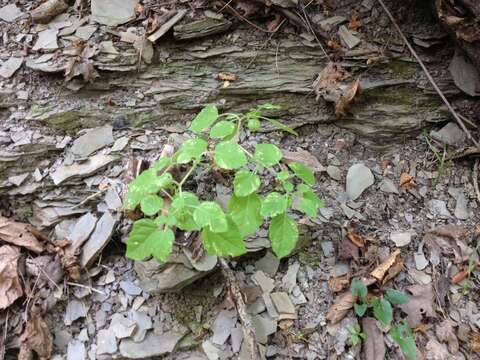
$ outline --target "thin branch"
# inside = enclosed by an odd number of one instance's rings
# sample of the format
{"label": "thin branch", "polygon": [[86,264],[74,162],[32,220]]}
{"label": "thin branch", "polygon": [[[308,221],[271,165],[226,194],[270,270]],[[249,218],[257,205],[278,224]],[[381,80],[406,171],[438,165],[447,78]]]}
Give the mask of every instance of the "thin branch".
{"label": "thin branch", "polygon": [[474,139],[462,120],[438,86],[426,67],[404,34],[395,20],[393,16],[384,3],[383,0],[377,0],[382,7],[404,42],[412,54],[418,62],[430,82],[444,103],[459,125],[466,134],[469,140],[470,140],[474,143],[476,147],[480,148],[480,143]]}
{"label": "thin branch", "polygon": [[237,280],[235,274],[225,259],[219,257],[219,261],[224,275],[227,281],[229,289],[234,301],[239,317],[241,321],[244,335],[244,340],[249,349],[250,360],[260,360],[261,356],[256,339],[255,330],[249,315],[246,309],[246,305],[244,300]]}

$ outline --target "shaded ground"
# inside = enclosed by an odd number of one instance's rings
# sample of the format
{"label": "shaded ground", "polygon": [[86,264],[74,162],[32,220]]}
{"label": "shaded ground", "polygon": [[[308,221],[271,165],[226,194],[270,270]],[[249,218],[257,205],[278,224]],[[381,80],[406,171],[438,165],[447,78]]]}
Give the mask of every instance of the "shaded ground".
{"label": "shaded ground", "polygon": [[[414,310],[395,312],[396,319],[410,317],[421,359],[478,359],[480,318],[477,299],[478,273],[474,271],[457,285],[450,279],[477,258],[472,252],[478,241],[479,201],[475,192],[471,159],[439,161],[443,154],[469,145],[462,132],[450,125],[439,134],[430,134],[431,122],[441,129],[450,120],[415,63],[411,59],[377,4],[358,6],[364,25],[358,29],[362,44],[350,51],[343,44],[345,68],[361,76],[364,94],[344,119],[335,121],[331,105],[315,98],[310,84],[327,62],[315,39],[302,30],[290,25],[274,36],[252,31],[251,26],[242,23],[236,31],[184,44],[170,39],[156,46],[155,62],[138,72],[101,72],[101,78],[74,93],[71,82],[65,87],[62,75],[46,75],[24,68],[2,83],[4,109],[0,132],[0,215],[33,224],[57,246],[56,251],[47,252],[51,262],[58,250],[58,242],[72,236],[73,226],[81,215],[89,212],[99,218],[108,212],[116,221],[112,239],[79,280],[58,280],[58,285],[31,270],[26,272],[25,291],[27,301],[20,300],[0,314],[0,323],[5,330],[7,358],[15,358],[32,304],[38,304],[54,338],[53,359],[92,359],[164,357],[174,359],[239,358],[240,324],[226,305],[223,277],[216,270],[177,293],[148,294],[150,276],[140,277],[133,263],[123,256],[129,221],[106,193],[122,195],[132,159],[155,160],[166,143],[181,144],[187,120],[205,103],[214,102],[224,109],[242,110],[265,101],[282,104],[285,110],[276,115],[298,129],[299,138],[268,129],[263,133],[250,134],[243,140],[247,149],[259,142],[272,142],[288,152],[308,151],[325,168],[317,173],[317,192],[327,204],[315,222],[305,222],[308,241],[296,254],[277,265],[267,253],[266,231],[260,230],[251,247],[259,250],[232,264],[241,282],[248,286],[266,285],[273,278],[273,292],[286,292],[295,306],[295,321],[273,319],[266,289],[248,308],[255,320],[268,358],[284,359],[361,358],[362,348],[349,346],[347,325],[358,322],[351,310],[339,324],[328,324],[325,315],[340,293],[346,289],[351,278],[365,276],[399,247],[405,268],[385,286],[403,290],[416,283],[424,293],[434,294],[417,303],[419,308],[432,306],[434,312],[413,320]],[[428,14],[428,10],[414,12],[405,7],[394,12],[410,38],[434,43],[429,47],[418,47],[437,80],[462,114],[476,122],[478,103],[455,87],[447,68],[454,49]],[[107,123],[113,125],[114,150],[110,140],[97,153],[116,156],[114,160],[90,173],[55,184],[51,176],[60,168],[83,160],[72,153],[72,142],[82,134],[79,130]],[[464,227],[468,232],[459,256],[454,245],[437,250],[423,241],[426,232],[446,224]],[[347,172],[355,164],[367,165],[375,180],[354,202],[346,194]],[[317,5],[311,10],[314,21],[339,15],[351,18],[353,4],[338,7]],[[221,71],[236,73],[238,79],[226,87],[214,77]],[[403,358],[396,344],[385,335],[388,358]],[[346,235],[352,231],[365,241],[364,247],[352,246]],[[455,332],[450,340],[438,333],[450,319]],[[222,186],[200,188],[199,193],[222,195]],[[14,41],[6,42],[2,53],[21,51]],[[226,316],[227,330],[214,324],[220,313]],[[185,23],[202,15],[203,7],[188,14]],[[11,24],[1,24],[13,36],[22,31]],[[272,20],[270,15],[252,18],[263,26]],[[401,245],[392,240],[392,233],[408,237]],[[378,66],[367,68],[366,60],[379,56]],[[109,36],[102,27],[94,36],[105,41]],[[254,282],[263,270],[268,280]],[[345,284],[333,290],[332,278]],[[180,250],[184,267],[193,268]],[[131,45],[119,43],[115,45],[132,51]],[[25,252],[25,259],[37,258],[34,254]],[[405,173],[413,179],[405,183]]]}

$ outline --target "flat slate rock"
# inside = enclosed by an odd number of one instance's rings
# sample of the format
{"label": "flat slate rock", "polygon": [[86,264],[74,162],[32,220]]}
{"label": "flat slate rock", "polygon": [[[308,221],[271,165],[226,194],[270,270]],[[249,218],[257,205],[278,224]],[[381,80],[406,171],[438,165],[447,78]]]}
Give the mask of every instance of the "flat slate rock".
{"label": "flat slate rock", "polygon": [[73,300],[68,303],[68,304],[66,309],[64,321],[66,325],[70,325],[76,320],[80,318],[86,317],[88,310],[88,308],[83,301]]}
{"label": "flat slate rock", "polygon": [[374,177],[370,169],[363,164],[355,164],[350,167],[347,174],[346,181],[346,191],[348,196],[351,200],[355,200],[369,187],[374,184]]}
{"label": "flat slate rock", "polygon": [[79,157],[86,157],[98,150],[106,146],[114,143],[113,132],[113,128],[110,126],[104,126],[87,130],[84,134],[75,140],[70,150],[73,154]]}
{"label": "flat slate rock", "polygon": [[4,78],[8,78],[12,76],[21,66],[24,60],[23,57],[12,57],[7,60],[7,61],[3,62],[0,68],[0,76]]}
{"label": "flat slate rock", "polygon": [[86,360],[87,358],[87,354],[85,346],[81,341],[77,340],[73,340],[68,344],[67,353],[67,360]]}
{"label": "flat slate rock", "polygon": [[85,177],[91,175],[116,160],[117,160],[117,157],[109,155],[97,154],[84,161],[65,166],[61,166],[55,171],[50,175],[55,185],[59,185],[66,180],[76,177]]}
{"label": "flat slate rock", "polygon": [[80,218],[73,228],[71,234],[69,234],[69,238],[71,245],[73,249],[78,249],[88,238],[94,229],[97,222],[97,218],[93,214],[89,212],[81,217]]}
{"label": "flat slate rock", "polygon": [[112,354],[116,352],[118,349],[117,341],[115,336],[113,332],[109,330],[103,329],[98,331],[97,336],[97,346],[96,355]]}
{"label": "flat slate rock", "polygon": [[231,331],[237,321],[237,312],[235,311],[223,310],[219,312],[219,313],[213,324],[213,336],[211,340],[213,344],[219,345],[223,345],[231,335]]}
{"label": "flat slate rock", "polygon": [[110,240],[114,230],[117,221],[109,212],[105,212],[103,216],[99,220],[96,225],[95,229],[89,239],[84,245],[82,251],[80,262],[82,267],[89,267],[96,258],[107,244]]}
{"label": "flat slate rock", "polygon": [[135,8],[138,3],[138,0],[91,0],[91,9],[92,19],[96,22],[104,25],[115,26],[125,23],[135,18]]}
{"label": "flat slate rock", "polygon": [[14,4],[8,4],[0,9],[0,19],[3,20],[7,22],[12,22],[25,14]]}
{"label": "flat slate rock", "polygon": [[121,355],[128,359],[142,359],[152,357],[158,357],[172,352],[177,344],[184,335],[173,331],[170,331],[159,335],[153,333],[149,333],[142,342],[138,343],[133,341],[133,339],[125,339],[120,342],[119,350]]}

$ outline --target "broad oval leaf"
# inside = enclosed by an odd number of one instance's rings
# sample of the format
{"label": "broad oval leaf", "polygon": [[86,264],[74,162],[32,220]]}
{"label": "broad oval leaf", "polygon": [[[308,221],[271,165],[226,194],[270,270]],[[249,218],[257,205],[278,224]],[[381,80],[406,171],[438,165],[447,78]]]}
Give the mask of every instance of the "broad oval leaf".
{"label": "broad oval leaf", "polygon": [[160,211],[163,206],[164,202],[162,198],[154,194],[151,194],[146,196],[141,200],[140,204],[141,210],[144,214],[148,216],[152,216],[156,214]]}
{"label": "broad oval leaf", "polygon": [[288,165],[293,172],[294,172],[296,176],[303,180],[306,184],[313,186],[316,182],[315,176],[312,170],[300,163],[296,162],[290,162]]}
{"label": "broad oval leaf", "polygon": [[385,327],[390,325],[390,324],[393,319],[393,310],[391,305],[389,301],[384,298],[379,299],[374,296],[371,300],[371,305],[373,306],[373,310],[375,318]]}
{"label": "broad oval leaf", "polygon": [[177,221],[177,226],[181,229],[187,231],[199,230],[200,228],[194,220],[193,217],[193,213],[195,209],[200,203],[196,195],[192,193],[188,192],[183,192],[177,194],[173,199],[169,210],[171,215],[175,217]]}
{"label": "broad oval leaf", "polygon": [[257,144],[255,150],[253,157],[254,160],[263,166],[268,167],[274,166],[274,165],[278,164],[282,157],[282,153],[280,149],[276,145],[272,144]]}
{"label": "broad oval leaf", "polygon": [[357,278],[354,278],[351,283],[351,285],[350,289],[353,295],[358,298],[363,299],[365,299],[368,293],[368,290],[366,286],[362,281]]}
{"label": "broad oval leaf", "polygon": [[141,219],[136,221],[133,225],[127,241],[127,245],[126,256],[134,260],[143,260],[151,255],[151,250],[150,245],[148,241],[149,236],[159,229],[155,222],[149,219]]}
{"label": "broad oval leaf", "polygon": [[180,148],[177,158],[177,163],[182,164],[188,163],[194,159],[200,158],[207,148],[208,144],[206,141],[200,138],[193,138],[195,139],[190,139],[184,142]]}
{"label": "broad oval leaf", "polygon": [[231,135],[235,132],[236,127],[235,124],[230,121],[221,121],[219,122],[213,126],[210,132],[210,137],[214,138],[218,138],[222,139]]}
{"label": "broad oval leaf", "polygon": [[385,296],[390,303],[394,305],[400,305],[405,304],[409,302],[409,297],[403,292],[398,291],[393,289],[387,289]]}
{"label": "broad oval leaf", "polygon": [[190,125],[189,129],[194,132],[199,133],[207,129],[217,120],[218,116],[218,110],[216,106],[212,105],[206,105],[194,119]]}
{"label": "broad oval leaf", "polygon": [[243,166],[247,163],[247,159],[245,153],[238,144],[232,141],[225,141],[216,145],[214,158],[216,165],[221,168],[230,170],[239,168]]}
{"label": "broad oval leaf", "polygon": [[154,163],[151,167],[151,168],[157,170],[155,171],[159,171],[165,168],[171,164],[171,158],[169,157],[162,157]]}
{"label": "broad oval leaf", "polygon": [[269,236],[272,245],[272,249],[278,258],[280,259],[290,254],[294,249],[298,240],[299,235],[297,226],[295,222],[291,217],[285,213],[275,216],[271,221],[269,227]]}
{"label": "broad oval leaf", "polygon": [[260,128],[260,122],[258,118],[250,118],[249,120],[248,118],[247,126],[250,131],[255,132],[259,130]]}
{"label": "broad oval leaf", "polygon": [[277,192],[272,192],[267,195],[262,201],[261,210],[261,215],[264,217],[273,217],[280,214],[284,213],[287,209],[288,201],[287,197]]}
{"label": "broad oval leaf", "polygon": [[234,183],[234,191],[235,195],[240,197],[247,196],[256,191],[260,186],[261,182],[259,177],[255,174],[249,171],[245,170],[240,170],[235,174]]}
{"label": "broad oval leaf", "polygon": [[164,230],[157,230],[151,234],[147,240],[149,245],[151,249],[151,253],[157,261],[166,262],[171,253],[173,245],[175,239],[175,235],[171,229],[168,228]]}
{"label": "broad oval leaf", "polygon": [[208,226],[210,231],[217,233],[225,232],[228,228],[226,216],[221,208],[217,203],[213,202],[203,202],[193,211],[193,217],[198,226],[202,228]]}
{"label": "broad oval leaf", "polygon": [[246,248],[241,234],[236,224],[227,216],[228,226],[228,230],[221,233],[217,233],[210,231],[208,227],[205,227],[202,231],[202,238],[203,244],[208,254],[219,256],[239,256],[246,253]]}
{"label": "broad oval leaf", "polygon": [[129,183],[127,196],[124,207],[129,210],[134,210],[140,202],[142,198],[150,194],[156,194],[160,189],[165,188],[171,185],[173,179],[170,173],[168,172],[160,176],[156,175],[159,171],[153,168],[150,168],[139,175],[133,180]]}
{"label": "broad oval leaf", "polygon": [[260,213],[261,201],[259,197],[255,192],[250,195],[243,197],[232,196],[228,204],[229,213],[232,219],[239,229],[241,236],[245,237],[256,232],[258,228],[262,225],[263,219]]}
{"label": "broad oval leaf", "polygon": [[405,320],[400,324],[392,327],[389,334],[394,341],[398,343],[403,353],[407,359],[412,360],[417,360],[416,352],[417,354],[417,349],[413,333],[408,323]]}
{"label": "broad oval leaf", "polygon": [[360,303],[354,303],[354,310],[357,316],[362,317],[365,313],[368,307],[368,304],[366,303],[358,304]]}
{"label": "broad oval leaf", "polygon": [[306,214],[312,218],[316,218],[319,209],[325,206],[322,201],[312,190],[308,190],[303,192],[299,205],[299,210]]}

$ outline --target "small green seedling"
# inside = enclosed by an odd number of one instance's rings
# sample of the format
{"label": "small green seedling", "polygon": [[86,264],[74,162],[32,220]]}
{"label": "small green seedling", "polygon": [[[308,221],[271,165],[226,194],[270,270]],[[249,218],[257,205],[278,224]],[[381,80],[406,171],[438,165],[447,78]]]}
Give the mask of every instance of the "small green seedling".
{"label": "small green seedling", "polygon": [[359,345],[362,341],[366,339],[366,335],[362,332],[360,326],[358,325],[347,325],[347,329],[350,334],[349,341],[351,346],[355,347],[355,346]]}
{"label": "small green seedling", "polygon": [[[385,293],[380,297],[374,296],[368,297],[368,290],[364,283],[358,279],[353,279],[351,285],[351,292],[355,297],[354,310],[357,316],[361,317],[364,316],[368,309],[371,308],[374,316],[383,328],[390,328],[389,334],[399,345],[406,357],[410,360],[416,360],[416,346],[412,331],[405,321],[400,324],[391,325],[393,320],[393,305],[401,305],[406,303],[410,300],[405,293],[392,289],[387,289]],[[362,341],[358,337],[356,340]]]}
{"label": "small green seedling", "polygon": [[[262,120],[268,121],[284,131],[296,135],[295,131],[275,120],[262,115],[263,110],[273,110],[279,108],[271,104],[265,104],[256,107],[243,114],[229,113],[219,115],[216,106],[208,105],[195,117],[188,129],[195,135],[183,143],[174,156],[161,158],[129,184],[127,197],[124,206],[126,210],[135,210],[138,206],[145,216],[134,223],[127,242],[127,256],[138,261],[152,256],[159,261],[166,261],[171,254],[177,228],[187,232],[200,231],[204,248],[209,254],[220,256],[239,256],[246,252],[245,239],[254,234],[266,221],[273,251],[280,259],[293,252],[299,236],[297,224],[291,214],[294,200],[299,211],[314,219],[323,203],[311,188],[317,182],[311,169],[300,163],[292,162],[281,166],[282,152],[275,144],[257,144],[252,154],[239,143],[241,132],[248,128],[251,132],[259,130]],[[199,199],[192,184],[187,182],[196,170],[203,174],[220,170],[231,176],[232,193],[226,212],[216,201]],[[276,183],[272,192],[265,191],[261,175],[265,169],[275,177]],[[175,179],[172,170],[187,168],[181,179]]]}

